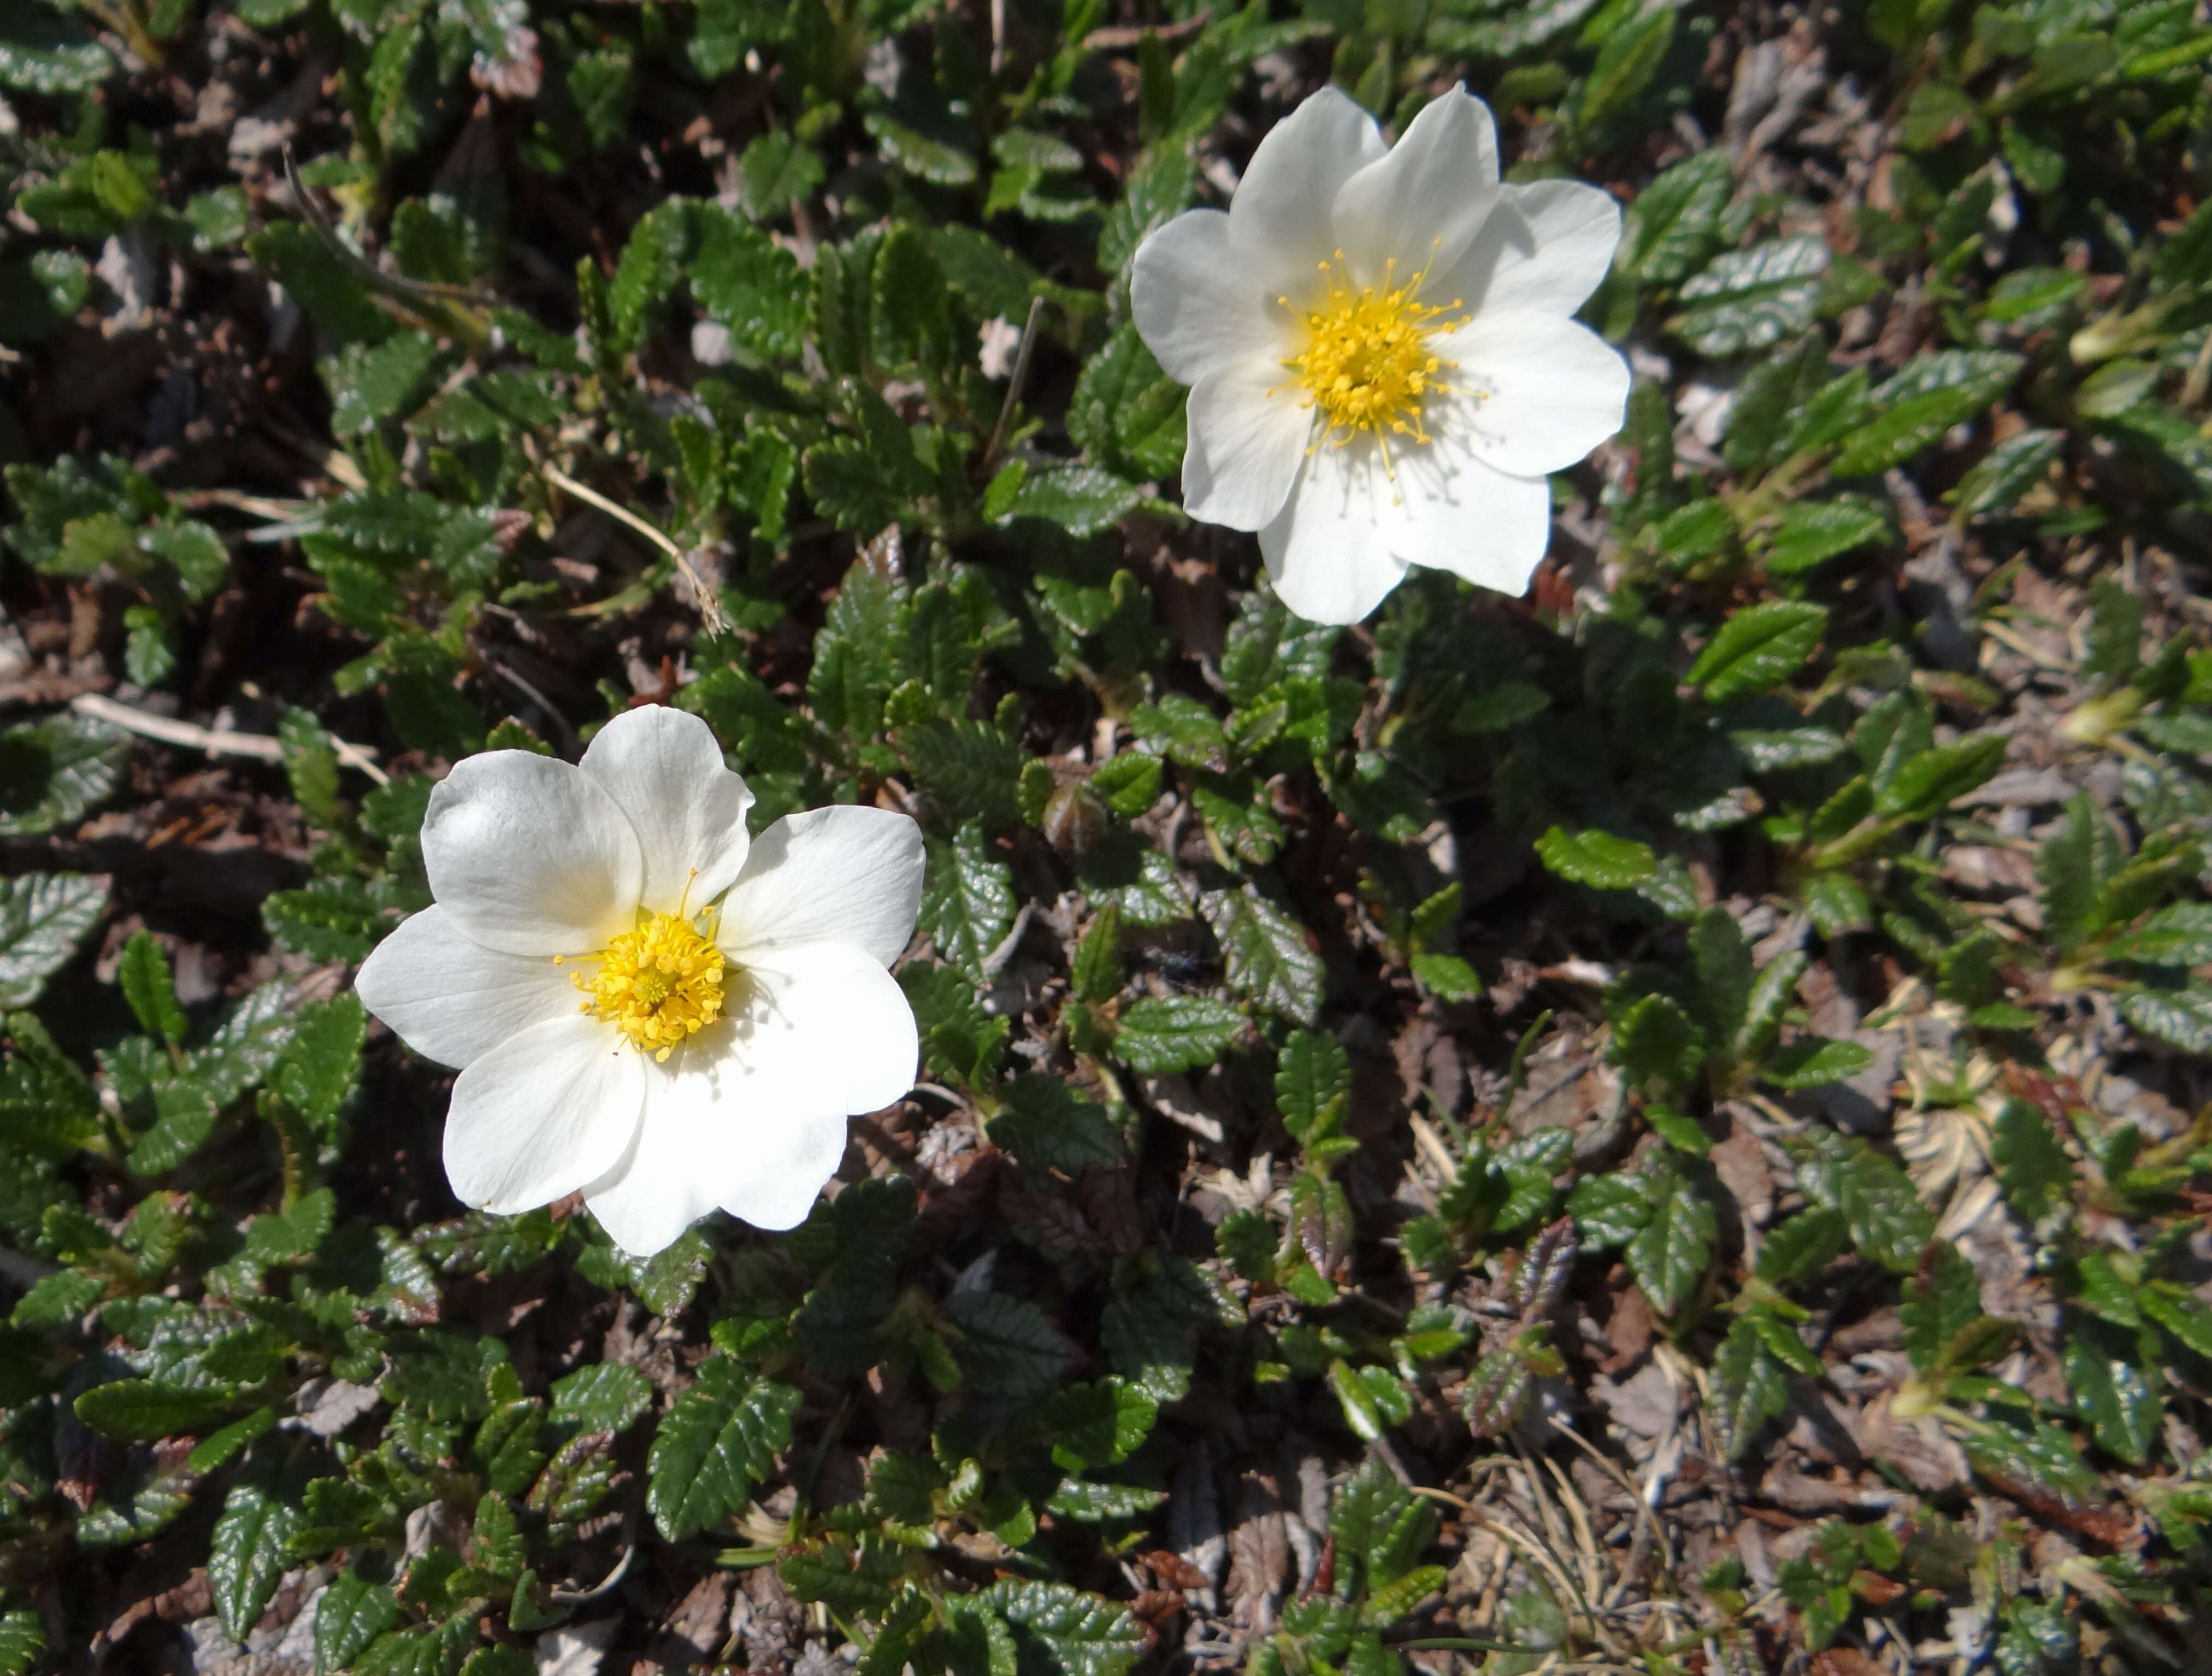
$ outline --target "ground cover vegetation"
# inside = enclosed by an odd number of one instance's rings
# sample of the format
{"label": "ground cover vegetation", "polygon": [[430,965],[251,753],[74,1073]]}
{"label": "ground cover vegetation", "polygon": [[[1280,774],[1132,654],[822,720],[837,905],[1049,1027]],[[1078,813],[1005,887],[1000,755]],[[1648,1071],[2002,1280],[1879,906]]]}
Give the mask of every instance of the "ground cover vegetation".
{"label": "ground cover vegetation", "polygon": [[[492,0],[16,0],[0,21],[0,1670],[454,1673],[775,1669],[1103,1676],[1126,1670],[2168,1671],[2212,1660],[2208,838],[2212,661],[2203,588],[2212,497],[2212,30],[2198,0],[1879,0],[1832,7],[1655,0],[726,0],[598,7]],[[416,837],[434,781],[486,746],[576,753],[600,724],[647,701],[702,716],[757,795],[754,821],[836,801],[907,810],[929,840],[921,933],[898,972],[923,1033],[921,1085],[854,1131],[834,1191],[788,1234],[714,1219],[636,1263],[573,1203],[514,1218],[463,1213],[438,1163],[448,1076],[368,1023],[349,974],[427,891]],[[1614,270],[1583,312],[1636,369],[1626,429],[1553,487],[1552,556],[1519,600],[1418,569],[1363,625],[1316,629],[1273,600],[1251,540],[1180,515],[1184,402],[1128,324],[1127,265],[1146,231],[1228,191],[1268,125],[1330,79],[1392,125],[1458,79],[1495,107],[1510,178],[1595,180],[1628,212]]]}

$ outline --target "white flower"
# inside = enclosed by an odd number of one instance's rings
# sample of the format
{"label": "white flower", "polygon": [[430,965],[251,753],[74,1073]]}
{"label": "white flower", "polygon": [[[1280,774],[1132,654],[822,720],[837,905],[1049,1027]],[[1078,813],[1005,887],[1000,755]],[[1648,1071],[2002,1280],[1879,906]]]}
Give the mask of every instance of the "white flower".
{"label": "white flower", "polygon": [[1414,564],[1441,567],[1493,589],[1519,594],[1546,550],[1552,510],[1546,474],[1572,464],[1620,427],[1631,376],[1621,357],[1571,317],[1606,275],[1620,234],[1618,206],[1598,189],[1570,180],[1502,185],[1490,110],[1461,88],[1432,101],[1389,149],[1371,118],[1340,93],[1324,88],[1267,134],[1237,188],[1229,211],[1188,211],[1148,236],[1135,256],[1132,283],[1134,324],[1165,371],[1190,387],[1185,509],[1200,520],[1257,533],[1275,588],[1292,611],[1320,623],[1352,624],[1374,608]]}
{"label": "white flower", "polygon": [[750,841],[744,816],[754,798],[699,717],[659,706],[624,713],[601,729],[577,765],[517,750],[464,759],[432,793],[421,839],[435,905],[404,922],[376,948],[356,981],[362,1002],[420,1054],[457,1069],[443,1152],[453,1190],[471,1206],[511,1215],[579,1191],[619,1246],[641,1255],[659,1251],[716,1205],[760,1228],[787,1228],[803,1219],[844,1154],[847,1116],[883,1108],[912,1087],[918,1038],[911,1009],[889,970],[912,936],[924,857],[919,828],[905,815],[867,808],[831,807],[782,818]]}

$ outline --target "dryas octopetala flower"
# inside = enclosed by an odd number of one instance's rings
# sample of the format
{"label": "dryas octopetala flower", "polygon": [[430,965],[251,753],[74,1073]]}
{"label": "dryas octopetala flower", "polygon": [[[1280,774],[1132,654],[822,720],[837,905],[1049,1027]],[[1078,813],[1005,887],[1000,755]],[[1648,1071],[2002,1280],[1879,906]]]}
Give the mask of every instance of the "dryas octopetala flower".
{"label": "dryas octopetala flower", "polygon": [[800,1222],[844,1155],[848,1115],[880,1109],[910,1089],[917,1064],[917,1026],[890,970],[912,936],[924,869],[920,830],[905,814],[840,806],[786,816],[750,840],[744,816],[754,798],[697,716],[655,706],[611,720],[574,765],[523,751],[496,751],[464,759],[432,793],[421,839],[435,905],[405,921],[375,949],[356,981],[364,1004],[424,1057],[458,1068],[443,1147],[453,1190],[472,1207],[514,1214],[579,1191],[619,1246],[641,1255],[659,1251],[714,1206],[764,1228]]}
{"label": "dryas octopetala flower", "polygon": [[1167,373],[1191,387],[1183,486],[1186,509],[1200,520],[1257,533],[1274,588],[1293,612],[1322,623],[1352,624],[1372,610],[1414,564],[1443,568],[1491,588],[1521,593],[1547,547],[1552,508],[1545,474],[1572,464],[1620,427],[1631,378],[1621,357],[1571,317],[1607,271],[1620,232],[1619,209],[1598,189],[1574,181],[1501,184],[1493,121],[1485,104],[1459,88],[1431,101],[1390,149],[1372,119],[1340,92],[1324,88],[1270,131],[1256,149],[1227,210],[1188,211],[1148,236],[1133,259],[1133,310],[1138,331]]}

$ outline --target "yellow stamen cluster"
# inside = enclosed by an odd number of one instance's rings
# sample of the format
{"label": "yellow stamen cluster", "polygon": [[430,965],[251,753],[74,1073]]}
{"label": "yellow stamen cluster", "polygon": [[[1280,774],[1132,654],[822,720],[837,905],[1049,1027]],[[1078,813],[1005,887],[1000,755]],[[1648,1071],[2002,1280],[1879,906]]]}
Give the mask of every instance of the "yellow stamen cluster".
{"label": "yellow stamen cluster", "polygon": [[724,956],[710,938],[682,917],[641,911],[635,930],[615,938],[598,957],[596,972],[574,973],[573,982],[587,996],[580,1009],[612,1024],[637,1047],[664,1062],[677,1045],[720,1015],[724,1000]]}
{"label": "yellow stamen cluster", "polygon": [[1321,265],[1328,276],[1328,293],[1317,308],[1297,309],[1286,296],[1278,301],[1300,316],[1308,332],[1307,348],[1283,363],[1296,375],[1295,382],[1328,420],[1329,433],[1340,447],[1362,432],[1399,434],[1419,443],[1429,440],[1421,413],[1426,397],[1448,366],[1430,347],[1443,317],[1464,307],[1461,302],[1433,306],[1418,300],[1429,273],[1426,266],[1403,283],[1394,283],[1395,260],[1387,265],[1382,287],[1352,287],[1340,250],[1334,261]]}

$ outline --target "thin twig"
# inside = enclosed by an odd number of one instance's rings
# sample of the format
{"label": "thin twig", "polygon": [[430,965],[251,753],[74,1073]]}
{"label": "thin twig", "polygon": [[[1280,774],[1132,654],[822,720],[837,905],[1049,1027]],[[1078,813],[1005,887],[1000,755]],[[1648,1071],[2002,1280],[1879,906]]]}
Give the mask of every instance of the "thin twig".
{"label": "thin twig", "polygon": [[298,174],[292,149],[288,144],[283,149],[286,176],[295,198],[310,228],[339,260],[375,286],[411,299],[450,303],[468,303],[488,308],[501,307],[498,300],[465,288],[416,279],[380,269],[348,246]]}
{"label": "thin twig", "polygon": [[1148,34],[1164,44],[1199,33],[1212,17],[1212,8],[1209,6],[1183,20],[1158,26],[1125,26],[1108,27],[1092,30],[1080,43],[1081,51],[1109,51],[1125,50],[1139,46]]}
{"label": "thin twig", "polygon": [[555,1588],[549,1590],[549,1598],[559,1605],[581,1605],[602,1598],[621,1582],[633,1563],[637,1546],[633,1543],[626,1546],[621,1558],[605,1578],[592,1589],[580,1592]]}
{"label": "thin twig", "polygon": [[986,979],[994,979],[1011,959],[1032,921],[1036,904],[1024,903],[1012,928],[1001,941],[984,959],[981,968]]}
{"label": "thin twig", "polygon": [[690,582],[697,598],[702,625],[709,634],[728,634],[732,627],[722,609],[718,591],[708,585],[694,565],[685,550],[647,520],[554,466],[548,465],[540,467],[544,478],[569,494],[620,521],[660,548]]}
{"label": "thin twig", "polygon": [[574,751],[581,743],[576,730],[568,719],[533,683],[502,662],[487,659],[486,667],[491,673],[510,684],[539,710],[568,750]]}
{"label": "thin twig", "polygon": [[986,474],[994,467],[1028,375],[1036,338],[1037,326],[1044,300],[1042,296],[1033,296],[1030,302],[1001,410],[981,459],[981,468]]}
{"label": "thin twig", "polygon": [[[95,693],[84,693],[70,701],[74,710],[140,735],[211,755],[240,757],[282,765],[285,749],[275,737],[209,728],[185,722],[158,716]],[[375,764],[374,748],[335,740],[331,743],[338,760],[362,771],[380,785],[389,785],[391,777]]]}

